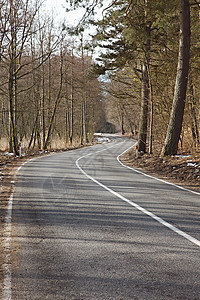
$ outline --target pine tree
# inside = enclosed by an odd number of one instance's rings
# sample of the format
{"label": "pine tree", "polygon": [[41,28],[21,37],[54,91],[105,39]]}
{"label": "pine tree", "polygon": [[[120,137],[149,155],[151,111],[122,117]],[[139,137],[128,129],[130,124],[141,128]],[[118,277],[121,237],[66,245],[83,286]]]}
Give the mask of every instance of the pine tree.
{"label": "pine tree", "polygon": [[176,81],[174,95],[173,104],[169,124],[165,142],[165,144],[162,151],[162,155],[170,155],[177,154],[178,146],[179,141],[182,127],[183,117],[185,105],[187,85],[188,79],[189,66],[190,48],[190,9],[189,0],[180,0],[180,30],[179,51]]}

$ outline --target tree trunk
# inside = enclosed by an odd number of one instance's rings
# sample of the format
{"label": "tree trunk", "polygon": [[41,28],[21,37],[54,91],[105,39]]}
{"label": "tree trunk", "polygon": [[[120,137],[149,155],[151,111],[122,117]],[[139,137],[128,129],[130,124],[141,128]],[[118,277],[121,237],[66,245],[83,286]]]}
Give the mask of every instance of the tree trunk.
{"label": "tree trunk", "polygon": [[153,116],[154,118],[153,111],[153,107],[154,109],[153,105],[152,90],[152,88],[150,88],[150,109],[149,124],[149,151],[148,149],[149,154],[152,154],[153,152]]}
{"label": "tree trunk", "polygon": [[70,142],[71,146],[73,144],[74,134],[74,52],[72,48],[71,61],[71,97],[70,114]]}
{"label": "tree trunk", "polygon": [[17,41],[16,41],[15,20],[15,13],[13,4],[13,0],[10,0],[10,18],[11,36],[10,47],[10,51],[9,56],[10,54],[9,75],[8,84],[9,96],[10,116],[10,149],[9,151],[14,153],[15,155],[19,155],[16,128],[16,120],[15,111],[16,107],[15,105],[16,89],[17,85],[16,78],[16,47]]}
{"label": "tree trunk", "polygon": [[82,69],[82,96],[81,113],[82,117],[81,128],[81,144],[85,144],[87,140],[86,122],[86,109],[87,103],[86,86],[86,82],[85,65],[84,53],[83,42],[83,37],[81,37],[81,51]]}
{"label": "tree trunk", "polygon": [[140,122],[139,128],[138,145],[138,151],[141,151],[146,152],[147,131],[148,121],[148,109],[149,95],[148,82],[148,78],[146,62],[144,62],[143,65],[142,80],[141,99],[141,103]]}
{"label": "tree trunk", "polygon": [[66,96],[65,94],[66,99],[65,104],[65,128],[66,138],[66,142],[67,146],[69,144],[70,136],[70,119],[69,102],[69,95],[68,90],[67,75],[66,76],[65,84],[66,92]]}
{"label": "tree trunk", "polygon": [[171,114],[168,129],[164,146],[162,151],[162,155],[172,155],[177,154],[179,141],[181,132],[185,105],[186,93],[187,87],[189,66],[190,46],[190,9],[189,0],[180,0],[180,28],[179,51],[176,82],[173,102]]}
{"label": "tree trunk", "polygon": [[152,85],[151,78],[150,70],[148,69],[149,86],[149,94],[150,92],[149,97],[150,106],[149,117],[149,151],[148,149],[149,154],[152,154],[153,152],[153,127],[154,123],[153,125],[154,119],[154,111],[153,94],[153,89]]}
{"label": "tree trunk", "polygon": [[148,123],[148,115],[149,95],[149,84],[148,73],[150,57],[150,49],[151,29],[151,22],[148,21],[148,14],[147,10],[148,6],[148,2],[149,1],[145,0],[146,9],[145,14],[145,30],[146,40],[144,44],[143,64],[142,69],[142,79],[141,98],[141,102],[140,123],[139,127],[138,144],[138,151],[146,152],[147,133]]}
{"label": "tree trunk", "polygon": [[47,148],[46,147],[45,144],[45,130],[46,126],[45,121],[45,76],[44,63],[43,58],[44,60],[43,45],[42,43],[42,133],[43,149]]}
{"label": "tree trunk", "polygon": [[10,151],[14,151],[12,152],[16,155],[20,154],[18,152],[17,143],[17,139],[15,127],[14,107],[14,101],[13,84],[14,86],[13,78],[13,74],[12,70],[10,70],[9,85],[9,95],[10,113],[10,134],[11,146]]}
{"label": "tree trunk", "polygon": [[37,128],[37,124],[38,122],[39,110],[36,115],[36,117],[33,127],[30,140],[29,142],[28,149],[29,150],[32,144],[34,137],[35,132],[36,134]]}
{"label": "tree trunk", "polygon": [[189,76],[189,110],[190,115],[191,119],[191,124],[192,134],[195,145],[196,147],[200,142],[199,131],[197,118],[196,113],[196,103],[194,93],[194,87],[193,85],[191,76]]}
{"label": "tree trunk", "polygon": [[46,149],[48,145],[52,129],[53,122],[56,114],[57,107],[61,99],[61,95],[63,82],[63,59],[62,46],[61,44],[60,59],[60,82],[59,89],[54,105],[53,111],[51,115],[47,132],[43,149]]}
{"label": "tree trunk", "polygon": [[123,104],[121,107],[121,134],[124,135],[125,134],[124,121],[124,113]]}

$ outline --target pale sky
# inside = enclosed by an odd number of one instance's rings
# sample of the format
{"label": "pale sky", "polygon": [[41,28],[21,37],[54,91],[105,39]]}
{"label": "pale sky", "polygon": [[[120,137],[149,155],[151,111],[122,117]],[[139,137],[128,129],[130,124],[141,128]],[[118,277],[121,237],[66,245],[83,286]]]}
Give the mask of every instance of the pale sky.
{"label": "pale sky", "polygon": [[60,14],[65,15],[65,8],[64,8],[66,4],[66,1],[64,0],[44,0],[44,8],[45,6],[46,10],[50,10],[50,12],[53,8],[54,11],[59,13]]}
{"label": "pale sky", "polygon": [[76,12],[66,12],[65,9],[66,5],[66,1],[64,0],[44,0],[44,5],[45,11],[47,11],[52,14],[52,10],[54,15],[55,13],[55,18],[61,20],[65,19],[65,20],[71,24],[76,25],[84,12],[83,10],[75,13]]}

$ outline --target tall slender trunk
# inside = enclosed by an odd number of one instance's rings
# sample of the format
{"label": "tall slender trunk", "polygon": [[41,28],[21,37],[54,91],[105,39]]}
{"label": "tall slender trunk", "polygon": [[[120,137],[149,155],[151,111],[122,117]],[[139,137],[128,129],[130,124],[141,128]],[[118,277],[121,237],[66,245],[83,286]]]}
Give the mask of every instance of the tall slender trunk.
{"label": "tall slender trunk", "polygon": [[66,96],[65,94],[66,99],[65,104],[65,126],[66,140],[66,144],[68,144],[70,139],[70,121],[69,100],[68,84],[67,80],[68,82],[67,78],[68,78],[66,74],[65,86],[66,90]]}
{"label": "tall slender trunk", "polygon": [[148,117],[149,95],[149,82],[148,73],[150,58],[150,50],[151,28],[151,23],[148,19],[148,2],[149,1],[145,0],[145,42],[143,48],[143,58],[142,73],[142,77],[141,98],[141,103],[140,122],[139,126],[138,145],[138,151],[146,152],[147,137],[148,123]]}
{"label": "tall slender trunk", "polygon": [[149,99],[150,104],[149,117],[149,151],[148,149],[149,154],[152,154],[153,152],[153,130],[154,114],[154,110],[153,95],[153,91],[151,79],[150,70],[148,71],[149,83],[149,94],[150,92]]}
{"label": "tall slender trunk", "polygon": [[13,0],[10,0],[10,20],[11,36],[10,47],[10,51],[9,56],[10,54],[9,75],[8,82],[9,98],[10,118],[10,147],[9,151],[14,153],[15,155],[19,155],[16,128],[16,119],[15,110],[16,106],[15,99],[17,93],[16,91],[17,87],[16,74],[16,45],[17,41],[15,26],[15,11],[14,7]]}
{"label": "tall slender trunk", "polygon": [[53,111],[50,118],[49,123],[48,129],[46,135],[45,142],[43,148],[46,149],[49,143],[49,141],[52,129],[53,122],[56,114],[57,107],[61,99],[61,95],[63,82],[63,59],[62,46],[61,44],[60,59],[60,83],[59,88],[56,99],[54,105]]}
{"label": "tall slender trunk", "polygon": [[188,78],[189,67],[190,47],[190,7],[189,0],[180,0],[180,28],[179,49],[178,62],[175,89],[172,107],[170,119],[168,129],[164,146],[162,151],[162,155],[172,155],[177,154],[179,141],[181,132],[185,105],[186,94]]}
{"label": "tall slender trunk", "polygon": [[72,48],[72,53],[71,70],[71,97],[70,101],[71,99],[70,112],[71,112],[70,117],[70,143],[73,144],[74,132],[74,57],[73,50]]}
{"label": "tall slender trunk", "polygon": [[42,130],[43,146],[44,150],[45,148],[45,76],[44,63],[43,59],[44,55],[43,50],[43,44],[42,47]]}
{"label": "tall slender trunk", "polygon": [[82,112],[81,113],[82,117],[81,128],[81,144],[85,144],[86,142],[87,137],[86,128],[86,107],[87,103],[86,86],[86,80],[85,67],[85,63],[83,47],[83,38],[81,38],[81,48],[82,72],[82,101],[81,108]]}
{"label": "tall slender trunk", "polygon": [[38,148],[41,149],[41,137],[40,118],[40,90],[41,74],[37,71],[36,73],[35,66],[35,48],[33,36],[31,36],[31,45],[32,65],[32,83],[34,87],[33,90],[33,101],[35,105],[35,119],[33,125],[32,131],[28,148],[29,150],[33,142],[33,148],[35,147],[35,143],[37,138]]}
{"label": "tall slender trunk", "polygon": [[145,60],[143,63],[142,72],[142,79],[141,98],[141,103],[140,122],[139,127],[138,146],[138,151],[141,151],[146,152],[147,133],[148,123],[148,115],[149,95],[148,79],[147,66]]}
{"label": "tall slender trunk", "polygon": [[11,133],[10,140],[11,144],[10,153],[12,150],[14,154],[16,155],[20,154],[18,153],[17,142],[17,138],[15,125],[15,121],[14,104],[14,94],[13,89],[14,85],[13,74],[12,62],[10,66],[9,83],[9,95],[10,113],[10,135]]}
{"label": "tall slender trunk", "polygon": [[122,104],[121,107],[121,134],[124,135],[125,134],[124,119],[124,108]]}
{"label": "tall slender trunk", "polygon": [[192,81],[191,74],[189,77],[189,111],[191,119],[191,126],[193,139],[195,143],[195,146],[200,143],[200,139],[199,132],[198,123],[196,113],[196,103],[194,93],[194,87]]}

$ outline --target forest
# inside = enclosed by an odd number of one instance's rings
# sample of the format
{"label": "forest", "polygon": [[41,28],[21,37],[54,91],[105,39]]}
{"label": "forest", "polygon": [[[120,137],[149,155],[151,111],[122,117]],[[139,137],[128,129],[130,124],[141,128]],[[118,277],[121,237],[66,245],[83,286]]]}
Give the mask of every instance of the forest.
{"label": "forest", "polygon": [[[77,28],[73,29],[63,24],[57,26],[52,18],[41,13],[42,3],[38,0],[2,0],[0,6],[0,124],[0,150],[11,152],[18,156],[20,144],[25,152],[34,149],[64,148],[68,146],[83,145],[92,141],[94,132],[98,131],[111,133],[118,132],[138,139],[138,148],[141,153],[153,153],[158,148],[162,156],[177,154],[180,149],[198,152],[200,143],[199,130],[200,107],[199,94],[200,44],[199,40],[200,26],[200,2],[185,0],[168,1],[148,0],[116,1],[106,4],[96,1],[77,1],[68,3],[69,10],[74,10],[78,7],[84,7],[86,12]],[[90,24],[95,30],[89,42],[85,36],[84,29]],[[95,10],[102,8],[101,18],[95,18]],[[95,49],[97,54],[93,55]]]}
{"label": "forest", "polygon": [[90,50],[85,50],[82,36],[75,40],[68,35],[62,24],[60,28],[54,24],[54,19],[39,12],[42,7],[40,1],[31,1],[12,0],[1,2],[1,12],[0,63],[0,120],[1,124],[0,131],[1,149],[19,155],[19,144],[27,151],[31,149],[64,148],[68,145],[74,146],[90,142],[101,119],[105,119],[103,109],[103,100],[102,89],[96,75],[91,73],[91,67],[93,62]]}

